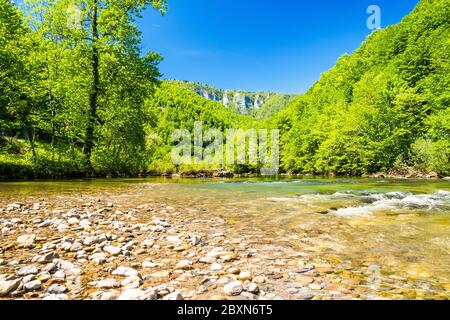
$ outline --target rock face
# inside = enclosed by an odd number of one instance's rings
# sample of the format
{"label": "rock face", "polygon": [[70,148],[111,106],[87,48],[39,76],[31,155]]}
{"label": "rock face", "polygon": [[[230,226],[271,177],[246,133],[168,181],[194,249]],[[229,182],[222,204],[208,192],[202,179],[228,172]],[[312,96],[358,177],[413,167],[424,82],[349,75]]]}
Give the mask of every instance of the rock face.
{"label": "rock face", "polygon": [[267,101],[271,97],[276,93],[268,92],[248,92],[240,90],[223,90],[197,83],[189,82],[184,82],[188,87],[204,98],[209,100],[218,102],[240,114],[249,114],[261,108]]}

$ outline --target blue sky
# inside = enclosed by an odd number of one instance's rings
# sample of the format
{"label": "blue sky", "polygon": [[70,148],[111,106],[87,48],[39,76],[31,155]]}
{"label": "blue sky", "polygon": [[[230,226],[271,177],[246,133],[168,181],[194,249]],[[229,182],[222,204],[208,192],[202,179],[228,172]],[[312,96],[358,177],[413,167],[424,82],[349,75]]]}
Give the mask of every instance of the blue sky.
{"label": "blue sky", "polygon": [[416,6],[419,0],[317,0],[313,1],[293,0],[168,0],[169,10],[163,18],[154,10],[147,10],[139,23],[143,36],[143,51],[153,50],[160,53],[165,57],[160,67],[165,78],[195,81],[208,84],[224,89],[240,89],[250,91],[269,91],[289,93],[301,93],[306,91],[323,73],[334,65],[337,59],[345,53],[350,53],[357,49],[371,31],[366,26],[368,15],[366,11],[369,5],[376,4],[381,8],[381,23],[383,28],[388,25],[397,23]]}

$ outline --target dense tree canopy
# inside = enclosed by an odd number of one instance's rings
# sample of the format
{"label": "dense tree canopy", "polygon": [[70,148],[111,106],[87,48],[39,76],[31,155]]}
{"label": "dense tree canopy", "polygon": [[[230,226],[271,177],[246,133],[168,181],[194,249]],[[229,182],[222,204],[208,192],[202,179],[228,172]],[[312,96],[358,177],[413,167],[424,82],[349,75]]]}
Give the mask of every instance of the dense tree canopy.
{"label": "dense tree canopy", "polygon": [[160,81],[158,67],[161,56],[152,52],[145,53],[140,50],[141,37],[136,22],[143,10],[150,6],[164,14],[167,2],[160,0],[90,0],[27,0],[20,10],[11,0],[0,0],[0,176],[8,178],[87,175],[135,175],[143,173],[164,173],[182,170],[170,161],[171,133],[178,128],[192,129],[195,121],[202,121],[205,128],[278,128],[281,133],[281,167],[283,172],[322,174],[358,175],[407,166],[450,175],[450,0],[422,0],[413,12],[396,25],[372,33],[359,49],[350,55],[344,55],[306,94],[299,96],[273,95],[257,113],[243,116],[217,102],[205,100],[184,84],[174,81]]}
{"label": "dense tree canopy", "polygon": [[446,0],[422,0],[414,11],[399,24],[373,33],[362,46],[351,55],[341,57],[334,68],[324,74],[321,78],[305,95],[298,98],[287,108],[272,118],[269,122],[285,131],[282,143],[282,162],[284,170],[292,172],[328,174],[348,174],[352,175],[387,170],[395,166],[416,166],[448,175],[450,160],[448,122],[450,99],[450,41],[450,2]]}

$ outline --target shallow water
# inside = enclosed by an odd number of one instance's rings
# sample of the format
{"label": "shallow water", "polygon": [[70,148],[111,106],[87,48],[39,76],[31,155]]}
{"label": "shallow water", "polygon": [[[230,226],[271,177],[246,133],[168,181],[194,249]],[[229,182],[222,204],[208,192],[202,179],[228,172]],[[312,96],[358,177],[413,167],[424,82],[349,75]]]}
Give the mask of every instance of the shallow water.
{"label": "shallow water", "polygon": [[[449,297],[450,267],[450,182],[442,180],[331,179],[233,179],[227,180],[150,178],[148,179],[47,181],[0,183],[0,202],[9,202],[42,199],[81,198],[99,194],[109,196],[123,205],[133,206],[154,201],[176,207],[185,219],[207,219],[213,217],[222,217],[230,226],[227,231],[232,239],[244,241],[254,247],[268,260],[279,259],[281,268],[301,256],[318,265],[335,268],[342,279],[349,269],[354,273],[347,277],[354,278],[356,272],[360,273],[359,283],[375,290],[377,294],[388,297]],[[390,287],[385,293],[383,287]]]}

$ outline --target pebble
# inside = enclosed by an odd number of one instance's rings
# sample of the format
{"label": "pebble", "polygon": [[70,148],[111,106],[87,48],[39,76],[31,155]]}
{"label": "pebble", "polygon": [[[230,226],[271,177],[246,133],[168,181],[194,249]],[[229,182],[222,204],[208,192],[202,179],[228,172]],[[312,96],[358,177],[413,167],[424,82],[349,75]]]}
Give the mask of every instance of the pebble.
{"label": "pebble", "polygon": [[40,271],[37,268],[37,267],[30,265],[32,266],[26,266],[20,269],[15,273],[20,276],[34,275],[38,273]]}
{"label": "pebble", "polygon": [[90,246],[99,242],[99,238],[95,236],[88,236],[90,237],[86,237],[83,241],[83,245],[88,246]]}
{"label": "pebble", "polygon": [[46,296],[42,299],[45,300],[67,300],[70,298],[65,294],[51,294]]}
{"label": "pebble", "polygon": [[133,289],[128,289],[122,292],[118,298],[116,299],[119,300],[140,300],[140,299],[145,293],[143,290],[135,288],[131,288]]}
{"label": "pebble", "polygon": [[310,283],[308,287],[313,290],[321,290],[323,287],[323,285],[316,283],[312,283],[311,285]]}
{"label": "pebble", "polygon": [[142,264],[142,267],[145,268],[154,268],[158,266],[158,264],[152,262],[147,260],[146,262],[145,260]]}
{"label": "pebble", "polygon": [[295,279],[296,284],[297,284],[302,287],[307,286],[314,282],[314,278],[305,276],[300,276]]}
{"label": "pebble", "polygon": [[59,255],[53,252],[51,252],[49,253],[44,255],[40,257],[39,258],[37,261],[42,264],[45,264],[53,262],[54,259],[58,259],[59,257]]}
{"label": "pebble", "polygon": [[142,242],[141,246],[144,248],[152,248],[154,246],[155,242],[152,240],[150,239],[146,239]]}
{"label": "pebble", "polygon": [[23,278],[22,277],[22,281],[24,284],[32,281],[36,279],[35,275],[31,274],[29,275],[28,275]]}
{"label": "pebble", "polygon": [[[29,204],[8,211],[0,208],[7,219],[0,218],[0,229],[6,240],[0,243],[0,270],[6,274],[0,274],[0,297],[12,298],[59,300],[71,299],[132,300],[233,299],[338,299],[355,297],[365,299],[379,296],[369,292],[362,275],[355,280],[347,274],[359,269],[354,266],[349,268],[309,257],[310,243],[305,240],[305,249],[297,252],[271,245],[266,248],[255,243],[252,249],[244,237],[227,239],[223,232],[215,236],[205,232],[201,224],[207,221],[216,230],[226,223],[223,219],[212,219],[202,220],[199,215],[195,220],[171,221],[155,218],[163,212],[146,206],[138,210],[153,216],[153,224],[142,224],[136,209],[123,209],[120,215],[113,209],[96,207],[97,200],[93,200],[87,207],[58,210],[58,216],[47,216],[52,213],[42,204],[39,208]],[[417,284],[404,277],[397,279],[388,277],[385,293],[391,292],[399,297],[431,297],[441,289],[438,283]],[[196,225],[193,230],[204,233],[202,237],[188,232],[190,222]],[[59,234],[56,229],[69,232]],[[252,274],[261,269],[261,275]],[[163,283],[157,287],[148,287]],[[19,215],[20,219],[11,215]]]}
{"label": "pebble", "polygon": [[176,266],[176,269],[183,270],[187,270],[192,269],[192,262],[188,260],[182,260],[178,262]]}
{"label": "pebble", "polygon": [[103,289],[112,289],[117,288],[121,286],[121,283],[118,281],[114,279],[102,279],[104,280],[100,280],[96,285],[96,288]]}
{"label": "pebble", "polygon": [[118,294],[114,292],[103,292],[98,295],[98,299],[101,300],[105,301],[116,300],[118,296]]}
{"label": "pebble", "polygon": [[48,288],[47,292],[51,294],[62,294],[68,291],[69,290],[65,287],[67,286],[57,284],[53,284]]}
{"label": "pebble", "polygon": [[139,272],[136,270],[128,267],[120,266],[112,272],[113,275],[126,276],[126,277],[135,276],[139,276]]}
{"label": "pebble", "polygon": [[240,294],[243,290],[242,282],[240,281],[233,281],[233,282],[226,284],[223,289],[225,294],[231,296],[236,296]]}
{"label": "pebble", "polygon": [[36,235],[32,234],[28,234],[30,235],[23,235],[18,237],[17,240],[16,240],[19,245],[23,247],[28,248],[32,247],[36,239]]}
{"label": "pebble", "polygon": [[121,248],[112,246],[106,246],[102,249],[106,252],[113,256],[116,256],[120,254],[122,250]]}
{"label": "pebble", "polygon": [[267,281],[265,277],[261,276],[257,276],[253,279],[253,283],[254,282],[258,284],[262,284],[266,282]]}
{"label": "pebble", "polygon": [[6,296],[9,293],[17,289],[20,284],[20,280],[13,280],[9,281],[0,281],[0,297]]}
{"label": "pebble", "polygon": [[188,241],[192,246],[196,246],[200,244],[201,242],[201,237],[197,235],[189,235],[188,240]]}
{"label": "pebble", "polygon": [[241,272],[238,277],[239,280],[244,281],[248,280],[251,281],[252,279],[252,277],[250,273],[248,272]]}
{"label": "pebble", "polygon": [[251,293],[256,294],[259,292],[259,288],[257,284],[252,282],[246,287],[246,291]]}
{"label": "pebble", "polygon": [[25,291],[36,291],[40,289],[41,289],[41,285],[42,285],[41,281],[37,280],[35,280],[24,284],[23,286]]}
{"label": "pebble", "polygon": [[95,263],[99,265],[102,264],[106,262],[107,257],[105,253],[96,253],[90,256],[89,255],[89,259],[93,261]]}
{"label": "pebble", "polygon": [[149,276],[157,278],[165,278],[170,276],[171,272],[166,270],[164,271],[154,272],[149,275]]}
{"label": "pebble", "polygon": [[212,263],[210,269],[214,271],[219,271],[223,269],[222,265],[217,263],[213,263],[213,265]]}
{"label": "pebble", "polygon": [[117,299],[118,300],[154,300],[158,299],[156,294],[153,290],[149,290],[145,291],[140,289],[128,289],[124,291],[123,291]]}
{"label": "pebble", "polygon": [[121,282],[121,286],[126,289],[131,289],[138,288],[142,285],[142,281],[140,277],[136,276],[131,276],[129,277],[128,277]]}
{"label": "pebble", "polygon": [[164,298],[164,300],[184,300],[183,296],[179,293],[178,292],[175,292],[167,294]]}

